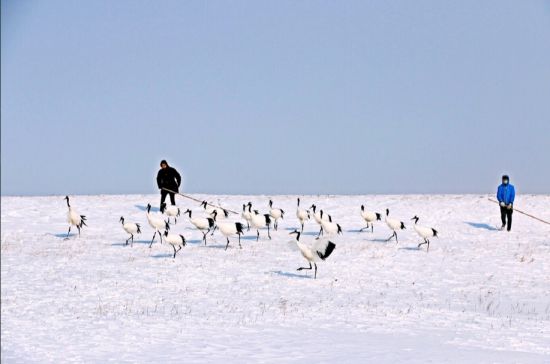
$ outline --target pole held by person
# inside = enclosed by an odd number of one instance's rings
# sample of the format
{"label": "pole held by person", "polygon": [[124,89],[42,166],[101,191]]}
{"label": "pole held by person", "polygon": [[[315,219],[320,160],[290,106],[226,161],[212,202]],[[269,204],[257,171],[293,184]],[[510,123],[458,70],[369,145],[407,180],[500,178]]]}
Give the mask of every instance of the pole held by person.
{"label": "pole held by person", "polygon": [[[203,201],[187,195],[168,189],[163,187],[162,189],[169,193],[173,193],[200,203],[203,202]],[[238,212],[219,206],[209,203],[207,203],[209,206],[225,210],[234,214],[239,214]]]}
{"label": "pole held by person", "polygon": [[[539,221],[546,224],[550,225],[550,222],[549,222],[537,217],[522,211],[514,207],[514,211],[515,211],[522,214]],[[489,201],[499,204],[499,202],[498,201],[491,198],[488,198]]]}

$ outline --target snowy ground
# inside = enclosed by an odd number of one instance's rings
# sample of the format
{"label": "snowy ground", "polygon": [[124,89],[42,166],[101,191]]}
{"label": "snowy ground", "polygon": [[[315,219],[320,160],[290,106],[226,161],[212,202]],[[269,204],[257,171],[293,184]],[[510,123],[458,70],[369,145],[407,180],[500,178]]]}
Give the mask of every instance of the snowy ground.
{"label": "snowy ground", "polygon": [[[297,225],[295,196],[274,196],[274,204],[287,212],[270,242],[262,230],[260,242],[255,242],[255,232],[246,233],[241,251],[233,237],[229,250],[225,251],[225,239],[217,232],[205,248],[200,235],[184,217],[171,230],[185,235],[190,242],[174,260],[169,245],[155,243],[151,249],[147,245],[154,233],[147,223],[144,210],[148,202],[158,206],[158,195],[132,195],[128,196],[75,196],[70,200],[78,212],[88,216],[88,226],[79,238],[63,239],[68,227],[65,220],[67,209],[63,197],[1,197],[1,346],[2,362],[102,362],[110,359],[117,362],[383,362],[497,362],[550,363],[550,227],[516,213],[512,233],[494,230],[500,224],[498,207],[483,196],[468,195],[380,196],[302,196],[303,207],[315,202],[343,226],[344,235],[332,239],[337,245],[333,255],[320,264],[316,281],[311,273],[295,271],[306,263],[299,253],[288,248],[289,232]],[[408,229],[399,234],[399,244],[384,241],[391,233],[382,221],[375,225],[374,234],[357,232],[363,225],[359,215],[359,205],[381,212],[390,207],[391,215],[404,221]],[[516,206],[550,221],[550,196],[518,196]],[[249,200],[265,213],[269,196],[198,196],[237,210]],[[416,247],[419,241],[409,219],[418,214],[421,224],[435,227],[440,233],[439,239],[433,239],[429,253]],[[126,235],[118,221],[120,216],[142,224],[143,232],[132,247],[123,245]],[[311,243],[319,229],[312,219],[306,226],[302,242]],[[179,197],[179,207],[194,209],[196,215],[202,214],[198,204]]]}

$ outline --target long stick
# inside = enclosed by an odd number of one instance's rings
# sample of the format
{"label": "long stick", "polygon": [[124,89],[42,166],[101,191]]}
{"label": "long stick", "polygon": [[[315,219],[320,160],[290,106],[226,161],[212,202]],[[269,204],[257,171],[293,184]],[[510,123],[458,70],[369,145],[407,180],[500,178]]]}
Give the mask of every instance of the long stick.
{"label": "long stick", "polygon": [[[544,220],[529,214],[515,208],[514,207],[514,211],[516,211],[522,214],[527,216],[544,223],[550,225],[550,222],[548,222]],[[498,204],[499,204],[499,202],[493,199],[489,198],[488,197],[489,201],[490,201],[494,202]]]}
{"label": "long stick", "polygon": [[[202,202],[200,203],[204,202],[200,200],[187,195],[176,192],[166,188],[161,188],[164,190],[171,193],[177,194],[183,197],[193,200],[197,202]],[[238,212],[225,208],[208,203],[207,204],[213,207],[218,208],[225,210],[234,214],[239,214]]]}

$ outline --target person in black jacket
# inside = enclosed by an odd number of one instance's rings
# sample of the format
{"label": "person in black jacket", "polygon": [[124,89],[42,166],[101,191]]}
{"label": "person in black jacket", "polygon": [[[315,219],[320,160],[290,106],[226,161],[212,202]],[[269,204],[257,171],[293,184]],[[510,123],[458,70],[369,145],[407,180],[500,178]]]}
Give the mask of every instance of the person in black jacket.
{"label": "person in black jacket", "polygon": [[179,187],[181,183],[181,177],[177,170],[169,166],[166,160],[162,160],[160,164],[161,169],[159,171],[157,175],[157,185],[161,192],[161,207],[165,200],[167,195],[170,195],[171,204],[175,206],[175,193],[169,192],[163,189],[164,188],[168,189],[175,192],[179,192]]}

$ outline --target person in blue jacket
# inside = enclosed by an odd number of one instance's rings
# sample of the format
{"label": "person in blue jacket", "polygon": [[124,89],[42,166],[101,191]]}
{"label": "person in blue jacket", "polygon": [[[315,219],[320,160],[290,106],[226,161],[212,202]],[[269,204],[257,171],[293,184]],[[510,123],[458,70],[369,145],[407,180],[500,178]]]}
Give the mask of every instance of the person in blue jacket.
{"label": "person in blue jacket", "polygon": [[514,186],[509,183],[509,175],[502,175],[502,184],[498,187],[497,194],[497,199],[499,203],[500,207],[502,225],[501,230],[507,227],[507,232],[511,230],[512,221],[513,205],[515,197],[515,190]]}

